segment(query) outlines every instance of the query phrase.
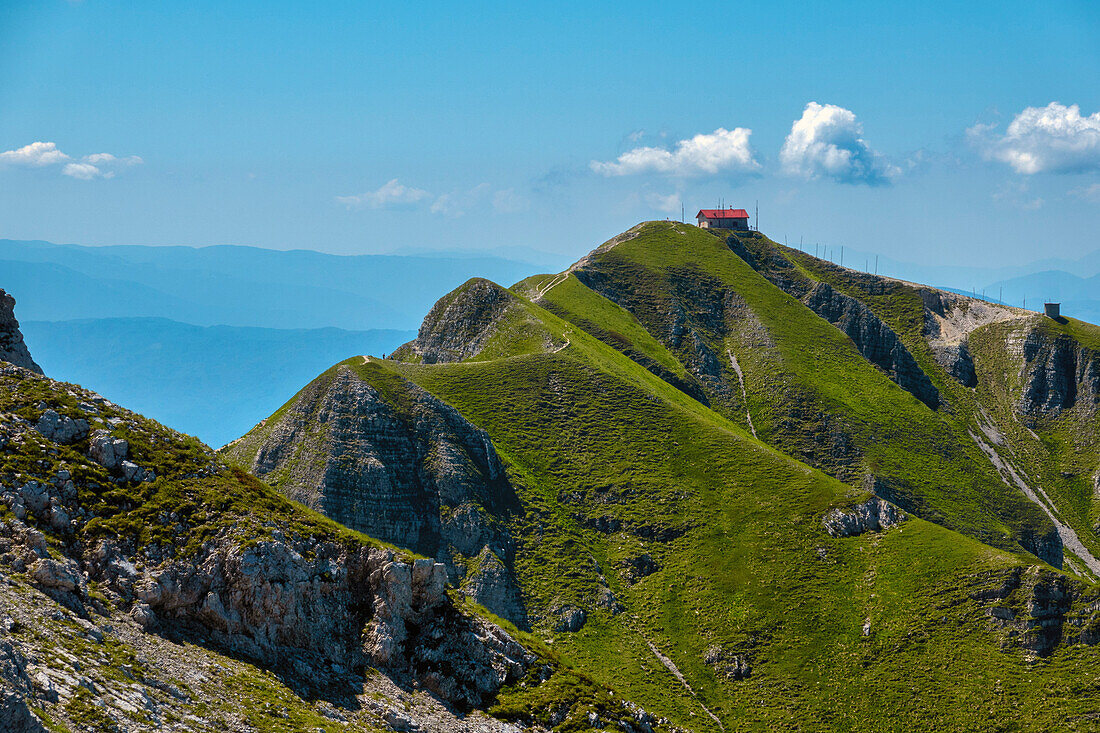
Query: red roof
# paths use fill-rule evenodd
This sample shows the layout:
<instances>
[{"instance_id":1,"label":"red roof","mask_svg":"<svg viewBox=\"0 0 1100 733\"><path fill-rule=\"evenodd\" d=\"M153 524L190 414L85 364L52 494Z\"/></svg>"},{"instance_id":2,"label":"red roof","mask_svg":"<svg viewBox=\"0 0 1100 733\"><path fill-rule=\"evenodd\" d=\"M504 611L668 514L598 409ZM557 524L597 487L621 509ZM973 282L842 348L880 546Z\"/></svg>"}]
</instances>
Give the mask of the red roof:
<instances>
[{"instance_id":1,"label":"red roof","mask_svg":"<svg viewBox=\"0 0 1100 733\"><path fill-rule=\"evenodd\" d=\"M697 219L701 217L709 219L719 219L742 218L748 219L749 215L745 209L701 209L696 216Z\"/></svg>"}]
</instances>

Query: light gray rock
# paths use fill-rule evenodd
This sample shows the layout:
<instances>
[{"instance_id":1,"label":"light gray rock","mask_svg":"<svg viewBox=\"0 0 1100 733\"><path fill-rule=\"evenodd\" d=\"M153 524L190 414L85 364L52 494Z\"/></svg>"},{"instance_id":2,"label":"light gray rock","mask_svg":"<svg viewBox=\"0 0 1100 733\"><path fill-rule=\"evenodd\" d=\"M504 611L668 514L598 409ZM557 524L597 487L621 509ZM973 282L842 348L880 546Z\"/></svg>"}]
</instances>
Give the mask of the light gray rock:
<instances>
[{"instance_id":1,"label":"light gray rock","mask_svg":"<svg viewBox=\"0 0 1100 733\"><path fill-rule=\"evenodd\" d=\"M145 603L139 603L132 608L130 614L131 618L140 626L147 631L156 625L156 615L150 606Z\"/></svg>"},{"instance_id":2,"label":"light gray rock","mask_svg":"<svg viewBox=\"0 0 1100 733\"><path fill-rule=\"evenodd\" d=\"M1053 337L1040 329L1033 329L1023 341L1023 355L1025 360L1023 393L1017 407L1020 412L1030 416L1055 415L1082 403L1086 409L1095 410L1100 404L1100 354L1082 345L1074 339L1065 335Z\"/></svg>"},{"instance_id":3,"label":"light gray rock","mask_svg":"<svg viewBox=\"0 0 1100 733\"><path fill-rule=\"evenodd\" d=\"M15 298L0 288L0 361L5 361L28 370L41 374L42 370L33 360L26 346L17 321L14 314Z\"/></svg>"},{"instance_id":4,"label":"light gray rock","mask_svg":"<svg viewBox=\"0 0 1100 733\"><path fill-rule=\"evenodd\" d=\"M477 557L476 568L468 577L462 587L463 592L473 600L499 616L519 625L526 621L527 616L518 584L507 567L489 547L485 546Z\"/></svg>"},{"instance_id":5,"label":"light gray rock","mask_svg":"<svg viewBox=\"0 0 1100 733\"><path fill-rule=\"evenodd\" d=\"M46 729L30 709L27 702L34 699L35 687L27 672L27 661L14 644L7 640L0 640L0 731L7 733L46 733Z\"/></svg>"},{"instance_id":6,"label":"light gray rock","mask_svg":"<svg viewBox=\"0 0 1100 733\"><path fill-rule=\"evenodd\" d=\"M92 435L89 447L89 457L93 460L109 470L118 469L129 453L129 445L126 440L113 438L107 430L95 430Z\"/></svg>"},{"instance_id":7,"label":"light gray rock","mask_svg":"<svg viewBox=\"0 0 1100 733\"><path fill-rule=\"evenodd\" d=\"M87 437L89 430L89 425L87 420L81 418L75 419L61 415L52 409L48 409L40 417L35 427L38 432L48 439L60 444L69 444Z\"/></svg>"},{"instance_id":8,"label":"light gray rock","mask_svg":"<svg viewBox=\"0 0 1100 733\"><path fill-rule=\"evenodd\" d=\"M47 485L41 484L36 481L28 481L22 488L20 492L23 502L27 509L37 515L44 515L49 505L50 496Z\"/></svg>"},{"instance_id":9,"label":"light gray rock","mask_svg":"<svg viewBox=\"0 0 1100 733\"><path fill-rule=\"evenodd\" d=\"M152 481L152 472L148 471L137 464L127 460L123 460L120 465L121 474L124 479L128 481Z\"/></svg>"},{"instance_id":10,"label":"light gray rock","mask_svg":"<svg viewBox=\"0 0 1100 733\"><path fill-rule=\"evenodd\" d=\"M70 527L71 518L59 501L57 497L51 497L48 516L48 520L51 527L54 531L59 533L68 531Z\"/></svg>"},{"instance_id":11,"label":"light gray rock","mask_svg":"<svg viewBox=\"0 0 1100 733\"><path fill-rule=\"evenodd\" d=\"M823 519L823 527L832 537L845 537L858 535L870 531L880 531L896 525L905 520L905 513L892 504L877 497L873 497L848 509L833 508Z\"/></svg>"},{"instance_id":12,"label":"light gray rock","mask_svg":"<svg viewBox=\"0 0 1100 733\"><path fill-rule=\"evenodd\" d=\"M459 558L477 557L486 547L508 568L513 560L514 543L501 516L519 502L488 434L470 423L455 409L409 381L401 385L409 397L399 408L347 366L341 366L331 380L318 380L305 389L262 438L238 456L261 478L278 479L278 485L289 496L351 528L445 562L449 577L456 580L465 572ZM484 580L497 588L481 600L488 609L524 629L528 621L516 587L504 589L501 584L514 583L511 571Z\"/></svg>"},{"instance_id":13,"label":"light gray rock","mask_svg":"<svg viewBox=\"0 0 1100 733\"><path fill-rule=\"evenodd\" d=\"M559 617L554 626L554 631L574 633L580 630L585 624L587 620L587 613L582 609L575 606L566 606L554 612Z\"/></svg>"},{"instance_id":14,"label":"light gray rock","mask_svg":"<svg viewBox=\"0 0 1100 733\"><path fill-rule=\"evenodd\" d=\"M73 591L80 587L80 579L79 570L74 561L68 560L61 562L48 558L39 558L29 568L29 573L33 580L42 586L65 591Z\"/></svg>"}]
</instances>

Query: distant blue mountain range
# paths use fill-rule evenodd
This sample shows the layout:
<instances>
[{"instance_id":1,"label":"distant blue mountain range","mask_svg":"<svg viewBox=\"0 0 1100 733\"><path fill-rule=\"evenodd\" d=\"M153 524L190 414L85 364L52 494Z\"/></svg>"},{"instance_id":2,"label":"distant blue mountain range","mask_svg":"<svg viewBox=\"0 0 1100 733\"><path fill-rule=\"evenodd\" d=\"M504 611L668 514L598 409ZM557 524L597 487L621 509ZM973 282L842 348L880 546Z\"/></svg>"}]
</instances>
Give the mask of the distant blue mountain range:
<instances>
[{"instance_id":1,"label":"distant blue mountain range","mask_svg":"<svg viewBox=\"0 0 1100 733\"><path fill-rule=\"evenodd\" d=\"M413 337L416 332L395 330L350 331L334 328L310 329L280 329L223 326L201 327L158 318L117 318L50 322L21 319L22 332L34 357L50 377L79 384L98 391L107 398L217 447L242 435L263 417L270 414L324 369L348 357L361 354L383 355Z\"/></svg>"},{"instance_id":2,"label":"distant blue mountain range","mask_svg":"<svg viewBox=\"0 0 1100 733\"><path fill-rule=\"evenodd\" d=\"M69 320L83 318L158 317L199 325L259 326L269 328L415 328L435 300L474 275L509 284L541 270L538 266L501 257L417 256L383 255L340 256L304 250L280 251L241 246L183 247L116 246L90 247L34 241L0 240L0 286L17 298L20 318L30 320Z\"/></svg>"},{"instance_id":3,"label":"distant blue mountain range","mask_svg":"<svg viewBox=\"0 0 1100 733\"><path fill-rule=\"evenodd\" d=\"M437 254L340 256L310 251L280 251L241 246L185 247L60 245L41 241L0 240L0 286L16 297L18 317L33 355L51 377L78 383L175 428L218 446L241 435L289 398L320 371L352 355L388 352L415 335L413 330L437 298L475 275L510 284L541 270L537 265L492 255Z\"/></svg>"}]
</instances>

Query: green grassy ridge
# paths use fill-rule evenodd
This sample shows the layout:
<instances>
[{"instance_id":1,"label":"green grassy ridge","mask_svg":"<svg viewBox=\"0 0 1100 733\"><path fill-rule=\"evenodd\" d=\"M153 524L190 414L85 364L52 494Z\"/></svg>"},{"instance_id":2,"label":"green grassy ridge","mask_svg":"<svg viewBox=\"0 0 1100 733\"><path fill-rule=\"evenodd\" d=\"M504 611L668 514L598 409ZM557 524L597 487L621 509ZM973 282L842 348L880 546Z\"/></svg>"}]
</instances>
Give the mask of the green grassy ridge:
<instances>
[{"instance_id":1,"label":"green grassy ridge","mask_svg":"<svg viewBox=\"0 0 1100 733\"><path fill-rule=\"evenodd\" d=\"M1058 320L1043 317L1036 319L1036 327L1049 335L1063 334L1078 342L1083 346L1096 352L1100 352L1100 326L1073 318L1063 317Z\"/></svg>"},{"instance_id":2,"label":"green grassy ridge","mask_svg":"<svg viewBox=\"0 0 1100 733\"><path fill-rule=\"evenodd\" d=\"M383 365L424 386L489 432L529 505L530 523L520 534L533 541L519 552L529 560L520 569L529 593L559 602L567 584L582 602L599 583L596 571L582 572L595 559L612 589L631 609L617 617L595 609L582 632L552 636L554 648L605 684L700 731L708 727L699 707L648 651L647 638L675 660L705 705L732 727L830 721L838 727L866 719L875 705L895 710L911 685L920 684L926 697L907 703L903 711L917 721L980 721L985 712L961 713L974 691L946 683L945 677L974 679L975 689L995 678L1023 689L1028 668L1020 658L1000 651L996 632L981 629L980 610L965 596L969 575L1014 564L1016 558L917 519L886 535L837 541L823 536L818 521L821 512L845 486L783 458L792 473L776 474L775 453L758 449L737 430L714 429L715 417L693 419L663 399L655 401L634 383L613 379L567 350L561 354L524 356L487 363L421 366L387 363ZM624 535L607 537L572 519L576 507L612 510L626 521L677 521L695 516L722 517L721 524L695 527L666 546ZM754 677L735 684L719 679L700 659L711 643L757 652ZM641 549L649 549L664 567L630 587L613 572L618 561ZM620 492L631 488L629 504L601 504L586 498L602 492ZM865 642L860 629L865 617L883 626L882 638ZM826 573L812 565L820 547L833 554ZM561 494L572 490L586 493L580 505L563 504ZM879 578L870 589L855 591L870 573ZM792 609L813 609L805 618L790 621ZM826 686L832 697L822 703L818 683ZM757 702L762 694L776 702L761 709ZM945 612L950 623L929 622ZM866 605L853 615L854 598ZM587 400L571 400L571 389ZM912 673L897 671L910 662ZM655 424L670 431L669 441Z\"/></svg>"},{"instance_id":3,"label":"green grassy ridge","mask_svg":"<svg viewBox=\"0 0 1100 733\"><path fill-rule=\"evenodd\" d=\"M520 542L516 566L538 632L569 667L691 730L716 730L701 706L718 714L727 729L987 730L992 716L1002 714L1005 730L1088 729L1100 711L1095 648L1063 647L1044 660L1030 661L988 617L987 605L970 597L985 579L1034 561L916 518L886 533L836 540L821 530L822 513L863 494L751 438L741 426L676 389L581 327L573 318L599 301L564 281L545 297L555 312L522 300L523 318L535 318L554 339L568 336L569 346L558 352L534 341L499 358L436 365L352 360L343 363L396 401L392 386L409 379L452 406L491 437L526 510L509 525ZM784 342L784 328L797 331L807 309L751 270L725 263L758 307L783 359L814 360ZM864 365L858 383L870 394L885 393L885 405L907 404L943 420L860 358L848 338L816 316L813 330L829 346L847 350L837 362ZM727 680L702 658L713 645L750 658L754 673L746 680ZM522 717L547 708L547 699L518 687L501 694L501 709ZM576 634L552 632L550 609L572 603L588 611L588 623ZM650 554L660 569L631 584L621 565L644 552ZM695 691L690 694L652 654L649 642L674 661ZM613 592L628 608L616 616L595 602L604 588ZM600 518L616 519L621 530L597 531ZM607 257L632 243L624 242L602 254ZM653 529L668 533L663 541L653 540ZM918 440L901 449L923 450Z\"/></svg>"},{"instance_id":4,"label":"green grassy ridge","mask_svg":"<svg viewBox=\"0 0 1100 733\"><path fill-rule=\"evenodd\" d=\"M1100 519L1100 504L1094 495L1089 463L1099 469L1097 451L1100 424L1094 415L1079 409L1054 419L1042 419L1035 426L1039 441L1021 425L1015 407L1022 394L1022 382L1018 379L1020 365L1004 351L1011 338L1022 338L1025 331L1037 330L1051 340L1066 335L1088 349L1100 350L1100 327L1074 319L1055 320L1020 310L1021 319L986 325L972 333L968 339L979 377L977 390L969 390L958 383L936 361L924 336L924 306L917 286L846 269L765 239L765 246L773 256L783 257L811 279L828 283L841 292L861 301L898 334L907 348L952 408L951 420L962 429L980 434L980 412L991 415L998 430L1009 438L1010 455L1017 469L1024 472L1032 485L1042 487L1055 502L1060 519L1072 527L1091 553L1100 557L1100 539L1094 529Z\"/></svg>"},{"instance_id":5,"label":"green grassy ridge","mask_svg":"<svg viewBox=\"0 0 1100 733\"><path fill-rule=\"evenodd\" d=\"M1008 491L959 423L930 410L863 358L849 338L761 275L726 246L725 235L685 225L659 222L643 225L638 236L590 258L593 271L608 274L617 288L629 288L642 311L635 314L655 338L663 335L659 312L672 301L671 276L685 271L716 281L716 286L738 293L767 332L773 349L735 349L746 376L749 406L761 438L797 455L799 440L776 434L793 423L786 409L797 404L796 432L809 433L837 430L850 434L863 454L862 471L888 479L901 500L929 519L1002 547L1013 546L1021 533L1050 531L1049 519L1017 492ZM590 302L603 296L571 297L563 284L545 296L574 318L592 319ZM738 345L737 323L726 332L709 334L713 351L722 354ZM728 403L714 405L727 417L744 423L740 394ZM863 478L858 471L845 478L858 484ZM736 385L736 377L727 366L727 380ZM825 416L827 424L814 423Z\"/></svg>"}]
</instances>

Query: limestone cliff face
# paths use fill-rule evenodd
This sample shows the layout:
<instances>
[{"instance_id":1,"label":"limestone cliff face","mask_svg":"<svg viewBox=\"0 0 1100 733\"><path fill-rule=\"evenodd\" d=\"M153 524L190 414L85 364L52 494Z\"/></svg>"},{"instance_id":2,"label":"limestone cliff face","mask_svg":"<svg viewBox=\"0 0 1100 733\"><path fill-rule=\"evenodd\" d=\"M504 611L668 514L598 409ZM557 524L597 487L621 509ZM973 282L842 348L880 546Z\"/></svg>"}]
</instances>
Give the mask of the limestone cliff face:
<instances>
[{"instance_id":1,"label":"limestone cliff face","mask_svg":"<svg viewBox=\"0 0 1100 733\"><path fill-rule=\"evenodd\" d=\"M42 370L33 360L27 348L20 330L18 322L14 314L15 298L0 288L0 361L5 361L41 374Z\"/></svg>"},{"instance_id":2,"label":"limestone cliff face","mask_svg":"<svg viewBox=\"0 0 1100 733\"><path fill-rule=\"evenodd\" d=\"M414 356L426 363L435 363L461 361L477 354L493 332L493 326L500 321L514 304L515 297L501 286L484 279L473 279L435 304L422 323L416 339L395 352L396 358Z\"/></svg>"},{"instance_id":3,"label":"limestone cliff face","mask_svg":"<svg viewBox=\"0 0 1100 733\"><path fill-rule=\"evenodd\" d=\"M1024 374L1024 389L1018 406L1021 412L1031 416L1054 415L1079 405L1090 410L1100 403L1100 354L1088 348L1066 335L1052 336L1034 327L1023 340Z\"/></svg>"},{"instance_id":4,"label":"limestone cliff face","mask_svg":"<svg viewBox=\"0 0 1100 733\"><path fill-rule=\"evenodd\" d=\"M1100 603L1095 590L1080 582L1033 565L1026 570L1019 568L997 574L985 574L976 578L978 587L970 596L986 606L986 612L994 627L1004 632L1004 646L1018 646L1035 656L1046 657L1059 647L1078 644L1095 645L1100 642L1097 620L1097 609Z\"/></svg>"},{"instance_id":5,"label":"limestone cliff face","mask_svg":"<svg viewBox=\"0 0 1100 733\"><path fill-rule=\"evenodd\" d=\"M812 310L848 335L865 358L888 373L893 381L933 409L939 406L939 393L894 331L858 300L838 292L828 284L820 282L815 284L803 300Z\"/></svg>"},{"instance_id":6,"label":"limestone cliff face","mask_svg":"<svg viewBox=\"0 0 1100 733\"><path fill-rule=\"evenodd\" d=\"M447 567L430 558L414 559L367 543L328 523L308 517L241 472L228 469L211 450L73 385L62 385L7 363L0 365L0 391L7 407L0 417L0 572L17 574L74 617L115 616L114 624L134 622L147 632L188 639L217 650L228 650L311 685L341 684L358 679L366 666L382 670L398 681L414 682L461 711L486 706L502 685L522 677L537 659L498 626L460 611L446 594ZM4 648L0 638L0 723L22 719L25 705L11 704L4 677ZM118 468L118 453L137 461L160 460L156 480ZM222 491L245 491L248 497L225 511L245 512L234 521L211 509ZM104 525L130 510L140 513L145 502L159 506L155 518L133 519L121 533ZM57 691L42 682L33 690L16 690L16 702L41 694L57 703ZM79 435L42 428L44 416L49 426L62 422L85 425ZM107 434L112 451L97 450L95 434ZM487 471L497 467L482 444L480 456ZM122 431L130 440L108 437Z\"/></svg>"},{"instance_id":7,"label":"limestone cliff face","mask_svg":"<svg viewBox=\"0 0 1100 733\"><path fill-rule=\"evenodd\" d=\"M478 579L476 598L494 612L522 626L527 620L509 567L514 559L514 542L500 519L519 503L488 435L469 423L453 408L413 384L397 377L387 395L360 377L349 365L341 365L331 374L312 383L272 422L258 428L227 451L289 496L355 530L442 560L452 581L460 584L474 558L489 552L499 563L502 571Z\"/></svg>"},{"instance_id":8,"label":"limestone cliff face","mask_svg":"<svg viewBox=\"0 0 1100 733\"><path fill-rule=\"evenodd\" d=\"M541 340L541 349L551 350L564 345L564 341L552 335L524 309L522 302L510 291L488 280L475 278L440 299L423 320L416 339L400 347L391 355L393 359L431 364L458 362L474 358L495 344L501 348L511 348L518 342Z\"/></svg>"}]
</instances>

